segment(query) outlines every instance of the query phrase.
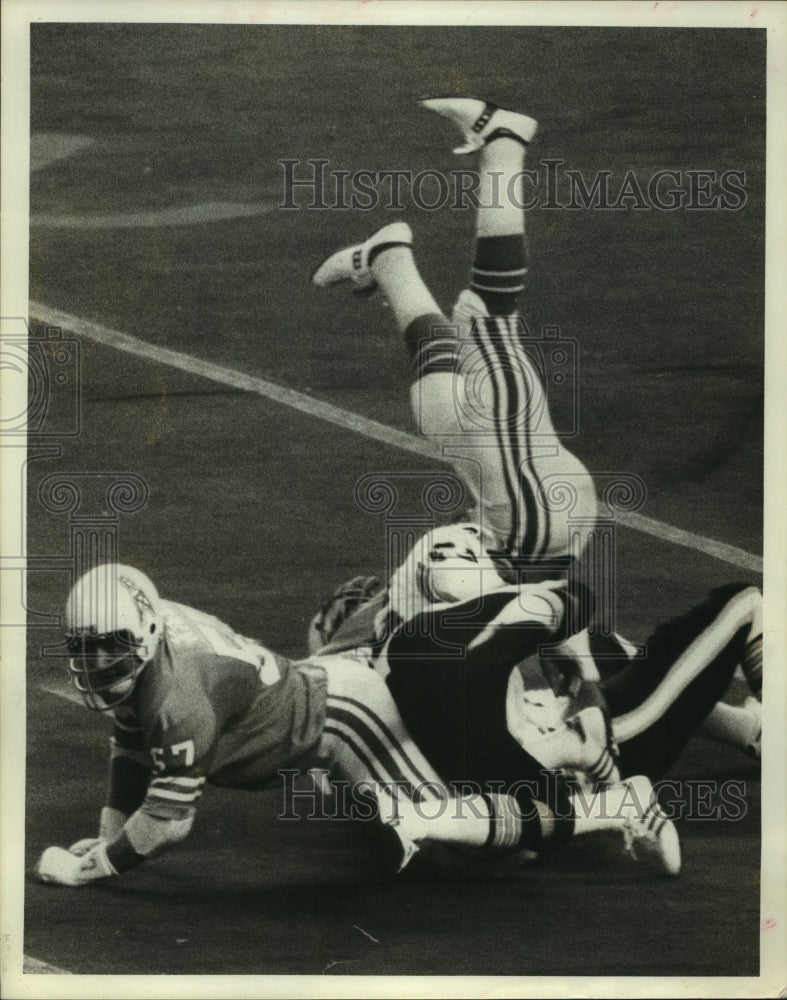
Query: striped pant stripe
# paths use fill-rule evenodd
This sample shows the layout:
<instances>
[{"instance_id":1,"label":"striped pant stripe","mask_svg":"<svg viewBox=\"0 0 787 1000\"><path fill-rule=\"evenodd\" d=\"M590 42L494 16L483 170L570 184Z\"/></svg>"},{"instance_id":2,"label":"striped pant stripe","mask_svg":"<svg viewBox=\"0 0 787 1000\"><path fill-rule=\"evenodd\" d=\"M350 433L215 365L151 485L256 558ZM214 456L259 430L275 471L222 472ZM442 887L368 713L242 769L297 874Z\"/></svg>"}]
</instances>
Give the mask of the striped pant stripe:
<instances>
[{"instance_id":1,"label":"striped pant stripe","mask_svg":"<svg viewBox=\"0 0 787 1000\"><path fill-rule=\"evenodd\" d=\"M492 376L495 433L498 445L506 488L511 508L511 527L506 544L506 552L512 552L511 541L519 535L519 516L520 512L516 473L511 471L514 462L507 430L507 395L505 383L500 384L495 371L496 366L488 342L488 331L485 325L477 321L473 325L473 335L487 368Z\"/></svg>"},{"instance_id":2,"label":"striped pant stripe","mask_svg":"<svg viewBox=\"0 0 787 1000\"><path fill-rule=\"evenodd\" d=\"M535 496L540 490L540 480L533 465L530 420L532 393L524 369L528 363L517 344L518 322L499 318L476 320L475 333L492 377L495 412L495 422L512 512L511 529L507 542L507 551L512 554L539 555L546 549L546 532L545 517ZM531 377L538 380L537 374L533 371Z\"/></svg>"},{"instance_id":3,"label":"striped pant stripe","mask_svg":"<svg viewBox=\"0 0 787 1000\"><path fill-rule=\"evenodd\" d=\"M339 735L370 771L370 776L376 780L400 783L408 798L421 800L425 797L419 789L434 779L434 775L424 773L416 764L402 743L376 713L362 703L343 696L329 695L326 731L341 730Z\"/></svg>"},{"instance_id":4,"label":"striped pant stripe","mask_svg":"<svg viewBox=\"0 0 787 1000\"><path fill-rule=\"evenodd\" d=\"M326 722L324 729L325 733L333 736L346 745L362 766L368 779L378 783L389 785L397 780L379 766L376 758L371 750L360 737L354 725L335 719L330 722ZM411 785L406 783L398 787L409 799L414 800L414 791Z\"/></svg>"},{"instance_id":5,"label":"striped pant stripe","mask_svg":"<svg viewBox=\"0 0 787 1000\"><path fill-rule=\"evenodd\" d=\"M344 695L332 694L328 700L343 703L348 710L358 713L359 718L365 717L368 724L375 731L390 753L401 760L401 769L412 774L416 782L427 782L433 779L435 775L425 773L411 756L400 737L395 733L391 729L378 713L374 712L367 704ZM406 732L402 734L405 740L411 740ZM416 745L412 744L414 751Z\"/></svg>"},{"instance_id":6,"label":"striped pant stripe","mask_svg":"<svg viewBox=\"0 0 787 1000\"><path fill-rule=\"evenodd\" d=\"M532 435L533 429L532 424L534 393L543 392L541 379L525 352L520 340L520 327L516 319L503 321L503 336L508 356L517 360L514 367L522 396L525 418L519 426L520 438L524 445L520 450L520 482L523 488L527 488L533 497L538 496L533 505L533 521L537 535L536 548L525 550L524 555L542 555L548 547L549 539L549 518L542 483L533 461ZM530 371L530 382L525 374L525 366Z\"/></svg>"}]
</instances>

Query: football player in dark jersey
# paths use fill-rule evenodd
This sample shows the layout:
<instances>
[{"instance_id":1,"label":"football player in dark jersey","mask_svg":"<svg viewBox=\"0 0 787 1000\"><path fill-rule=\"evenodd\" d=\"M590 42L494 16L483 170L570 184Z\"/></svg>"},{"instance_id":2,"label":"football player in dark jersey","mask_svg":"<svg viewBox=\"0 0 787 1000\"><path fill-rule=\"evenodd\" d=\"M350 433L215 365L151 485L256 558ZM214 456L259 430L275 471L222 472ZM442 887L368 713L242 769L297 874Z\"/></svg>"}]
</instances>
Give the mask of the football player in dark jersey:
<instances>
[{"instance_id":1,"label":"football player in dark jersey","mask_svg":"<svg viewBox=\"0 0 787 1000\"><path fill-rule=\"evenodd\" d=\"M591 698L607 710L623 776L644 774L655 780L667 770L695 732L736 747L756 759L761 753L762 595L757 587L734 583L716 589L694 609L662 625L638 648L614 635L593 637L591 642L601 683L588 682L576 674L573 661L560 657L561 646L517 626L516 609L526 593L529 601L572 585L555 581L517 587L505 582L474 524L458 524L432 530L419 540L386 589L367 580L361 597L349 596L349 617L343 617L349 593L346 584L320 614L333 631L322 651L349 652L353 643L386 679L408 729L443 777L451 781L459 768L467 779L472 746L477 748L476 775L502 778L507 754L501 749L515 739L546 767L572 766L570 742L558 740L556 730ZM565 631L580 628L592 613L587 592L578 587L576 603L562 605L573 620L562 624ZM742 706L722 703L737 667L744 673L751 693ZM412 591L407 603L399 596L407 587ZM387 594L389 599L376 601L375 594Z\"/></svg>"}]
</instances>

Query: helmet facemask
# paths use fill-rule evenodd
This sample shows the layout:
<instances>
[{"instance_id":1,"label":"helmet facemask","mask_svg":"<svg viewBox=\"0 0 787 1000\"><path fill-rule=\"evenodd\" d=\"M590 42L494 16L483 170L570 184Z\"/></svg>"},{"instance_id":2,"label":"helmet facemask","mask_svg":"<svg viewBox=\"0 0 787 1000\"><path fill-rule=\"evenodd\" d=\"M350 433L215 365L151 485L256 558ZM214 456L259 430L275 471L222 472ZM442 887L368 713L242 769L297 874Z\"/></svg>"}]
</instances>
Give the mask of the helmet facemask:
<instances>
[{"instance_id":1,"label":"helmet facemask","mask_svg":"<svg viewBox=\"0 0 787 1000\"><path fill-rule=\"evenodd\" d=\"M124 632L100 635L90 632L67 636L67 644L70 655L68 670L71 678L89 708L96 711L110 711L129 699L138 677L148 659L146 647L129 632Z\"/></svg>"}]
</instances>

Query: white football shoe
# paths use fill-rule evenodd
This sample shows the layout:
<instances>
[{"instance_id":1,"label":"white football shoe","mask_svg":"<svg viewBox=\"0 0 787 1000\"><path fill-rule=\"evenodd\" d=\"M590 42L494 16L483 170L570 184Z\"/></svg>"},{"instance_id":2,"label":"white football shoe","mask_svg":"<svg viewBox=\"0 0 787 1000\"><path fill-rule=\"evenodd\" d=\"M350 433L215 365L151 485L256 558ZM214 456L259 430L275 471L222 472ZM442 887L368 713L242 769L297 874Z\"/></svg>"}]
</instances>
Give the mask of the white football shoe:
<instances>
[{"instance_id":1,"label":"white football shoe","mask_svg":"<svg viewBox=\"0 0 787 1000\"><path fill-rule=\"evenodd\" d=\"M447 118L459 127L464 137L464 143L452 151L456 154L463 155L474 152L495 138L508 137L517 139L527 145L536 134L538 124L534 119L522 114L502 109L491 103L478 99L454 97L422 99L420 105Z\"/></svg>"},{"instance_id":2,"label":"white football shoe","mask_svg":"<svg viewBox=\"0 0 787 1000\"><path fill-rule=\"evenodd\" d=\"M646 776L637 776L626 780L622 783L628 786L635 801L642 807L639 815L626 819L623 826L625 850L636 860L643 860L664 873L673 876L678 875L681 869L681 852L678 834L673 822L662 813L654 795L652 783Z\"/></svg>"},{"instance_id":3,"label":"white football shoe","mask_svg":"<svg viewBox=\"0 0 787 1000\"><path fill-rule=\"evenodd\" d=\"M318 287L328 287L348 281L354 283L354 292L372 292L376 287L376 282L371 271L369 260L372 250L388 246L412 246L412 231L406 222L395 222L383 227L363 243L343 248L330 256L316 269L312 276L312 283Z\"/></svg>"}]
</instances>

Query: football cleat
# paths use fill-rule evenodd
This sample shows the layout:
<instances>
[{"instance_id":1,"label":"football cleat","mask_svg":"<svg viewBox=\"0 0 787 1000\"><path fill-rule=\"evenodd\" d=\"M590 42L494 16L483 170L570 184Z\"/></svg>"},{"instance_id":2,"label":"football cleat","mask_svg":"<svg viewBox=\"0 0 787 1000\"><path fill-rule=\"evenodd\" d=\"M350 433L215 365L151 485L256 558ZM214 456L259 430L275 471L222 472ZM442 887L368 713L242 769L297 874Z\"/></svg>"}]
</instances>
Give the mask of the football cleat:
<instances>
[{"instance_id":1,"label":"football cleat","mask_svg":"<svg viewBox=\"0 0 787 1000\"><path fill-rule=\"evenodd\" d=\"M461 155L472 153L497 138L507 137L515 139L527 146L535 135L538 125L535 120L525 115L503 109L491 103L478 99L454 97L425 99L420 101L421 106L443 116L458 126L464 136L464 143L453 150L454 154Z\"/></svg>"},{"instance_id":2,"label":"football cleat","mask_svg":"<svg viewBox=\"0 0 787 1000\"><path fill-rule=\"evenodd\" d=\"M566 724L578 734L583 742L583 760L580 768L595 784L618 784L621 779L617 765L618 749L614 741L608 721L600 707L590 706L567 720Z\"/></svg>"},{"instance_id":3,"label":"football cleat","mask_svg":"<svg viewBox=\"0 0 787 1000\"><path fill-rule=\"evenodd\" d=\"M642 860L666 874L677 877L681 868L681 854L679 838L674 824L661 811L653 793L653 787L647 776L638 776L624 780L623 784L628 786L636 803L642 807L639 815L627 818L623 825L624 843L626 851L636 860Z\"/></svg>"},{"instance_id":4,"label":"football cleat","mask_svg":"<svg viewBox=\"0 0 787 1000\"><path fill-rule=\"evenodd\" d=\"M412 246L412 233L408 223L396 222L383 227L363 243L343 248L330 256L316 269L312 276L312 283L317 287L329 287L349 280L355 285L353 291L360 293L371 293L376 287L376 282L370 268L370 259L382 250L392 246Z\"/></svg>"}]
</instances>

